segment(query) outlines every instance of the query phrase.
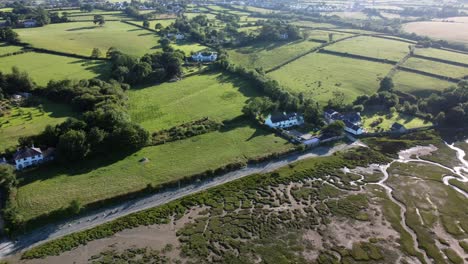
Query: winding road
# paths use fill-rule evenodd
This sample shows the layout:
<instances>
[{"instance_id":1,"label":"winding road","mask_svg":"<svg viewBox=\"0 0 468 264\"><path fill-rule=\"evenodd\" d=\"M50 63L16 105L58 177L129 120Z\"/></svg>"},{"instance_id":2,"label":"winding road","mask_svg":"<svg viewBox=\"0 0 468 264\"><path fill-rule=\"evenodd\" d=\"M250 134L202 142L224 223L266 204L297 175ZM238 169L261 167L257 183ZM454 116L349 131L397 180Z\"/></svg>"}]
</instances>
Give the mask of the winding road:
<instances>
[{"instance_id":1,"label":"winding road","mask_svg":"<svg viewBox=\"0 0 468 264\"><path fill-rule=\"evenodd\" d=\"M171 189L145 197L132 200L113 206L90 212L89 214L55 224L50 224L35 230L25 235L18 237L16 241L5 240L0 243L0 259L16 253L63 236L88 229L127 215L147 209L165 204L188 195L195 193L245 177L254 174L271 172L277 169L298 161L314 157L329 156L336 152L341 151L360 146L365 146L359 140L351 144L343 144L332 147L319 147L303 153L294 153L284 157L271 161L247 166L244 168L224 174L214 178L204 180L175 189Z\"/></svg>"}]
</instances>

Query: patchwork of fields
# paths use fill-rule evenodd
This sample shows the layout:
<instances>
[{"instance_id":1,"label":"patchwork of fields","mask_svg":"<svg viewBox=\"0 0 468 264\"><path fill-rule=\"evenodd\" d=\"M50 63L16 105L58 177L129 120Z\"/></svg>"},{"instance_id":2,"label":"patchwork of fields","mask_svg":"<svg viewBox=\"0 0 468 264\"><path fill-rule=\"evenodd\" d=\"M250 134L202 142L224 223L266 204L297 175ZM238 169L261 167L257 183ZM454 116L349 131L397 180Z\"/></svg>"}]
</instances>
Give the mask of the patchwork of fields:
<instances>
[{"instance_id":1,"label":"patchwork of fields","mask_svg":"<svg viewBox=\"0 0 468 264\"><path fill-rule=\"evenodd\" d=\"M28 220L67 206L75 199L83 205L145 188L149 184L156 185L172 181L231 163L290 149L292 145L271 133L248 122L243 121L218 131L157 146L146 147L132 154L112 153L105 157L89 160L71 168L56 166L40 168L26 175L26 183L18 187L18 207L21 215ZM306 21L293 21L295 25L301 26L309 39L291 42L261 43L226 50L232 63L251 69L262 68L266 71L297 57L297 59L266 74L290 91L303 93L306 98L311 98L324 105L340 93L344 95L345 103L349 103L361 95L370 95L378 91L380 81L394 68L392 64L321 53L305 54L329 40L330 34L336 40L358 34L374 34L368 31L340 28L344 33L333 31L336 25ZM150 132L169 128L206 117L218 121L231 120L242 115L242 109L251 98L262 96L250 83L226 74L210 72L189 77L177 82L160 84L147 87L134 87L127 92L129 113L132 119ZM93 48L99 48L104 55L108 48L113 47L134 56L159 51L158 36L153 32L118 21L108 21L102 28L88 21L54 24L38 28L16 29L22 41L35 47L68 53L90 56ZM28 73L39 85L45 85L51 79L107 78L109 69L105 62L85 60L36 52L0 57L0 71L7 72L14 66ZM14 109L7 115L0 117L0 149L13 147L20 136L38 134L47 124L56 125L74 113L66 106L44 103L44 114L33 108ZM360 36L328 45L326 50L397 62L409 53L409 43L396 38L392 40L368 36ZM420 74L397 71L393 78L396 90L422 96L445 89L453 83ZM403 66L421 71L457 78L468 75L468 68L417 58L410 58ZM380 128L388 129L394 122L400 122L408 128L430 125L420 119L398 114L386 119L382 113L365 115L364 126L371 131L370 124L379 118L384 118ZM418 49L415 54L457 62L468 63L468 55L434 49ZM241 15L241 25L261 19L250 16L248 12L237 11L217 6L207 6L216 11L206 14L213 21L216 29L222 29L226 24L219 20L214 21L216 12L224 12ZM187 41L171 45L187 53L206 49L204 45ZM72 20L90 20L99 10L92 13L71 12ZM20 51L20 47L0 45L0 55ZM110 20L123 18L121 12L108 12L105 17ZM167 26L175 20L150 20L151 30L157 22ZM254 32L259 26L238 28L240 32ZM248 8L255 12L269 13L268 9ZM186 13L187 17L197 16L201 13ZM137 25L142 25L142 21L137 21L127 18ZM149 162L138 162L145 157Z\"/></svg>"}]
</instances>

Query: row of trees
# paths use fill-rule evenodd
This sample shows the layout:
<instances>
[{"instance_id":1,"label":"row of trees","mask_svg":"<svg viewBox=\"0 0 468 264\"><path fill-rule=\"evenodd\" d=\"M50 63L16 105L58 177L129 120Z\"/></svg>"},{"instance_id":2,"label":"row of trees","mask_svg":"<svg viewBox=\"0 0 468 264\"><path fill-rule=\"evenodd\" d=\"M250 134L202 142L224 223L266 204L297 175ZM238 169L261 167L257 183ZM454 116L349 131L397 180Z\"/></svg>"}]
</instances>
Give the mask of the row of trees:
<instances>
[{"instance_id":1,"label":"row of trees","mask_svg":"<svg viewBox=\"0 0 468 264\"><path fill-rule=\"evenodd\" d=\"M169 80L182 74L182 67L185 55L182 51L174 50L168 46L166 46L163 52L159 52L152 54L147 54L140 58L130 56L119 51L114 48L110 48L107 53L107 57L110 59L112 70L112 77L120 82L125 82L135 84L146 82L160 82Z\"/></svg>"}]
</instances>

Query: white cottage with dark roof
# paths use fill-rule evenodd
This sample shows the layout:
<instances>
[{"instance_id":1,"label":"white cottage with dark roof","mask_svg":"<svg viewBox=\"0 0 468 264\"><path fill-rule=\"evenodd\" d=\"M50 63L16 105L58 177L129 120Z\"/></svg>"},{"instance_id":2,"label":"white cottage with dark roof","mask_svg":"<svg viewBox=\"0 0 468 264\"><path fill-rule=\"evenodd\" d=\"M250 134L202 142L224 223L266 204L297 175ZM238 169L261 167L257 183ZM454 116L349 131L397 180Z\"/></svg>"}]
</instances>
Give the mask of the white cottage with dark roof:
<instances>
[{"instance_id":1,"label":"white cottage with dark roof","mask_svg":"<svg viewBox=\"0 0 468 264\"><path fill-rule=\"evenodd\" d=\"M298 113L290 113L288 114L284 112L285 113L281 113L270 115L269 115L265 121L265 124L270 127L275 128L288 128L294 126L302 125L304 122L304 120L302 116L297 114Z\"/></svg>"},{"instance_id":2,"label":"white cottage with dark roof","mask_svg":"<svg viewBox=\"0 0 468 264\"><path fill-rule=\"evenodd\" d=\"M35 148L34 146L30 148L28 147L20 149L13 155L13 161L14 159L16 169L19 170L23 169L30 166L36 165L43 162L44 157L42 152L40 148Z\"/></svg>"}]
</instances>

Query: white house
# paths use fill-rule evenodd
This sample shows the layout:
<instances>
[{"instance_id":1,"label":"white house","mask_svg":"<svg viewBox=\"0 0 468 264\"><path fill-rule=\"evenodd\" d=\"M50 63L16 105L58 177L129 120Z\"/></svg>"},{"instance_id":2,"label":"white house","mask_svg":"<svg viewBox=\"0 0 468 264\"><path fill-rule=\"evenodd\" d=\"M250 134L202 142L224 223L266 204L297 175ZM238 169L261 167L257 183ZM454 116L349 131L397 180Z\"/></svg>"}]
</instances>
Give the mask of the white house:
<instances>
[{"instance_id":1,"label":"white house","mask_svg":"<svg viewBox=\"0 0 468 264\"><path fill-rule=\"evenodd\" d=\"M360 113L350 113L342 114L338 112L331 109L324 111L324 117L327 123L330 124L336 121L340 120L344 122L345 126L345 131L346 131L354 135L359 135L363 133L364 132L362 126L361 128L361 123L362 119L361 118Z\"/></svg>"},{"instance_id":2,"label":"white house","mask_svg":"<svg viewBox=\"0 0 468 264\"><path fill-rule=\"evenodd\" d=\"M181 33L168 33L167 36L169 38L175 37L176 40L181 40L185 39L185 35Z\"/></svg>"},{"instance_id":3,"label":"white house","mask_svg":"<svg viewBox=\"0 0 468 264\"><path fill-rule=\"evenodd\" d=\"M289 37L288 33L283 33L281 34L280 35L280 39L283 40L287 40Z\"/></svg>"},{"instance_id":4,"label":"white house","mask_svg":"<svg viewBox=\"0 0 468 264\"><path fill-rule=\"evenodd\" d=\"M354 135L360 135L364 132L361 126L354 124L347 120L344 120L345 127L344 129L345 131L350 133Z\"/></svg>"},{"instance_id":5,"label":"white house","mask_svg":"<svg viewBox=\"0 0 468 264\"><path fill-rule=\"evenodd\" d=\"M37 22L35 20L31 19L29 20L27 20L23 21L23 26L27 28L31 27L35 27L37 26Z\"/></svg>"},{"instance_id":6,"label":"white house","mask_svg":"<svg viewBox=\"0 0 468 264\"><path fill-rule=\"evenodd\" d=\"M40 148L35 148L34 146L30 148L28 147L21 149L19 149L13 156L13 161L14 159L16 169L19 170L23 169L30 166L36 165L43 162L44 157Z\"/></svg>"},{"instance_id":7,"label":"white house","mask_svg":"<svg viewBox=\"0 0 468 264\"><path fill-rule=\"evenodd\" d=\"M199 52L193 55L192 54L192 59L197 62L213 62L217 60L217 58L218 54L215 52Z\"/></svg>"},{"instance_id":8,"label":"white house","mask_svg":"<svg viewBox=\"0 0 468 264\"><path fill-rule=\"evenodd\" d=\"M302 116L297 114L298 113L292 113L288 114L284 112L285 113L274 114L272 115L270 114L265 121L265 124L270 127L275 128L287 128L304 124L304 120Z\"/></svg>"}]
</instances>

